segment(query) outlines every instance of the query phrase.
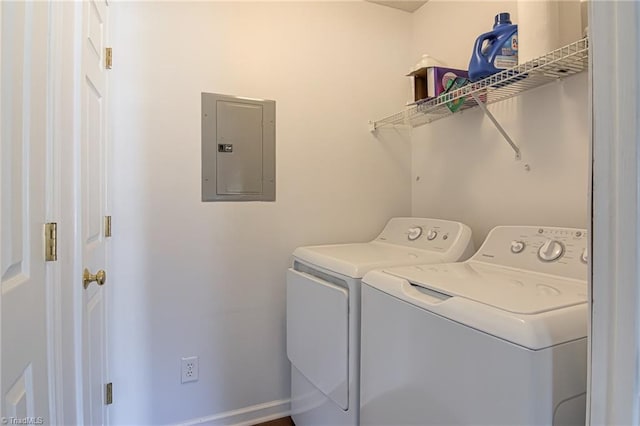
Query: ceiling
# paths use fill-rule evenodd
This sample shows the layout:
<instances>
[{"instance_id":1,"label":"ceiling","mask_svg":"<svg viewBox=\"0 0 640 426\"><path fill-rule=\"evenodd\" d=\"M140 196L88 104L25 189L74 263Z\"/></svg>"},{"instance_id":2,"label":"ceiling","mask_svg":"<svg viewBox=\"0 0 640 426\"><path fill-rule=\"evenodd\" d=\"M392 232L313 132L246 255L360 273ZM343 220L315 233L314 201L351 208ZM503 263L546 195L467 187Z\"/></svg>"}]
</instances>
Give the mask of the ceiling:
<instances>
[{"instance_id":1,"label":"ceiling","mask_svg":"<svg viewBox=\"0 0 640 426\"><path fill-rule=\"evenodd\" d=\"M413 12L425 4L428 1L421 1L415 0L403 1L399 0L395 1L385 1L369 0L365 0L370 2L402 10L408 12Z\"/></svg>"}]
</instances>

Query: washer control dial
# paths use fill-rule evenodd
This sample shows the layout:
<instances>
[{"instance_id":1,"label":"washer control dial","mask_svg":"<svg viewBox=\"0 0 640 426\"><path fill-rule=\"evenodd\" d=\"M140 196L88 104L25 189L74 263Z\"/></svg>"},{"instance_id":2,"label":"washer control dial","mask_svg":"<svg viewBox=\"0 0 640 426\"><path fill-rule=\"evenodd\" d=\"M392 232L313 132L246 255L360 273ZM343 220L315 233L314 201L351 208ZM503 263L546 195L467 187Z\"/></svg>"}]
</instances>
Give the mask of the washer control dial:
<instances>
[{"instance_id":1,"label":"washer control dial","mask_svg":"<svg viewBox=\"0 0 640 426\"><path fill-rule=\"evenodd\" d=\"M433 240L437 237L438 233L435 229L430 229L427 233L427 239L431 241L432 240Z\"/></svg>"},{"instance_id":2,"label":"washer control dial","mask_svg":"<svg viewBox=\"0 0 640 426\"><path fill-rule=\"evenodd\" d=\"M511 245L510 249L512 253L517 254L522 252L523 251L525 247L525 243L522 241L516 240L511 241Z\"/></svg>"},{"instance_id":3,"label":"washer control dial","mask_svg":"<svg viewBox=\"0 0 640 426\"><path fill-rule=\"evenodd\" d=\"M588 250L586 247L582 252L580 259L583 262L581 263L587 264L588 262Z\"/></svg>"},{"instance_id":4,"label":"washer control dial","mask_svg":"<svg viewBox=\"0 0 640 426\"><path fill-rule=\"evenodd\" d=\"M422 234L424 230L420 227L413 227L408 230L408 237L407 235L408 240L413 241L417 240Z\"/></svg>"},{"instance_id":5,"label":"washer control dial","mask_svg":"<svg viewBox=\"0 0 640 426\"><path fill-rule=\"evenodd\" d=\"M539 259L546 262L550 262L558 260L562 256L564 252L564 248L561 242L551 239L547 239L542 245L538 251L538 255Z\"/></svg>"}]
</instances>

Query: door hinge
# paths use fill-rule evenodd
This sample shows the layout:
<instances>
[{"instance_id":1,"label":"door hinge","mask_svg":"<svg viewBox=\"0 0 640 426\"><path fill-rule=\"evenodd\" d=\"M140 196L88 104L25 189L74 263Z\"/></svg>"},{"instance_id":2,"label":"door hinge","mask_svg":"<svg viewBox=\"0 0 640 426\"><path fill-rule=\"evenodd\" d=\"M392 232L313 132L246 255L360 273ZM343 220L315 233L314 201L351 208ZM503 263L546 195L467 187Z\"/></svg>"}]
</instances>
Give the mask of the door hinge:
<instances>
[{"instance_id":1,"label":"door hinge","mask_svg":"<svg viewBox=\"0 0 640 426\"><path fill-rule=\"evenodd\" d=\"M104 222L104 226L105 228L104 233L105 237L111 237L112 235L111 218L110 214L109 216L105 216Z\"/></svg>"},{"instance_id":2,"label":"door hinge","mask_svg":"<svg viewBox=\"0 0 640 426\"><path fill-rule=\"evenodd\" d=\"M107 383L105 387L106 388L105 393L105 405L111 405L113 402L113 394L112 383Z\"/></svg>"},{"instance_id":3,"label":"door hinge","mask_svg":"<svg viewBox=\"0 0 640 426\"><path fill-rule=\"evenodd\" d=\"M54 222L50 223L45 223L45 261L57 261L57 223Z\"/></svg>"},{"instance_id":4,"label":"door hinge","mask_svg":"<svg viewBox=\"0 0 640 426\"><path fill-rule=\"evenodd\" d=\"M105 68L108 69L112 69L112 49L111 47L107 47L105 50Z\"/></svg>"}]
</instances>

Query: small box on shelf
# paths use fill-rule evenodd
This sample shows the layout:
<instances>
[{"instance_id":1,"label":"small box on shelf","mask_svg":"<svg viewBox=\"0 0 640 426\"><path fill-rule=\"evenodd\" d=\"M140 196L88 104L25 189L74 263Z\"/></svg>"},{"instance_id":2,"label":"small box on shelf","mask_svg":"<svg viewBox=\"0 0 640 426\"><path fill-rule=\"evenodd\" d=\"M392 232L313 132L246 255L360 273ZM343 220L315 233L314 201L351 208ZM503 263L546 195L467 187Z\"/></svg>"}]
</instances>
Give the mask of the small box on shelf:
<instances>
[{"instance_id":1,"label":"small box on shelf","mask_svg":"<svg viewBox=\"0 0 640 426\"><path fill-rule=\"evenodd\" d=\"M468 71L443 67L434 66L421 68L411 72L408 76L413 77L414 85L414 102L435 98L445 91L449 81L459 77L468 78Z\"/></svg>"}]
</instances>

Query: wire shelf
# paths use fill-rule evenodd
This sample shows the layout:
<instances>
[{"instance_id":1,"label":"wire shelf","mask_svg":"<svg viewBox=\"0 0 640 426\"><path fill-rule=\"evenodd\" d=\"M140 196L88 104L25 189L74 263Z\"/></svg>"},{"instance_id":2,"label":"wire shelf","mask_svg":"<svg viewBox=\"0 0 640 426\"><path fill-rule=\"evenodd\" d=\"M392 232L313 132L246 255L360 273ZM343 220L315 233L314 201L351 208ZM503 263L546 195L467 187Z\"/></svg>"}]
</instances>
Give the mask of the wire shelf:
<instances>
[{"instance_id":1,"label":"wire shelf","mask_svg":"<svg viewBox=\"0 0 640 426\"><path fill-rule=\"evenodd\" d=\"M425 101L372 123L374 130L385 126L408 125L415 127L432 122L478 105L473 95L485 104L490 104L511 98L523 92L546 84L553 81L585 71L588 67L588 39L585 38L553 51L544 56L529 61L453 91L443 94L436 98ZM464 104L454 112L449 109L448 104L464 97Z\"/></svg>"}]
</instances>

